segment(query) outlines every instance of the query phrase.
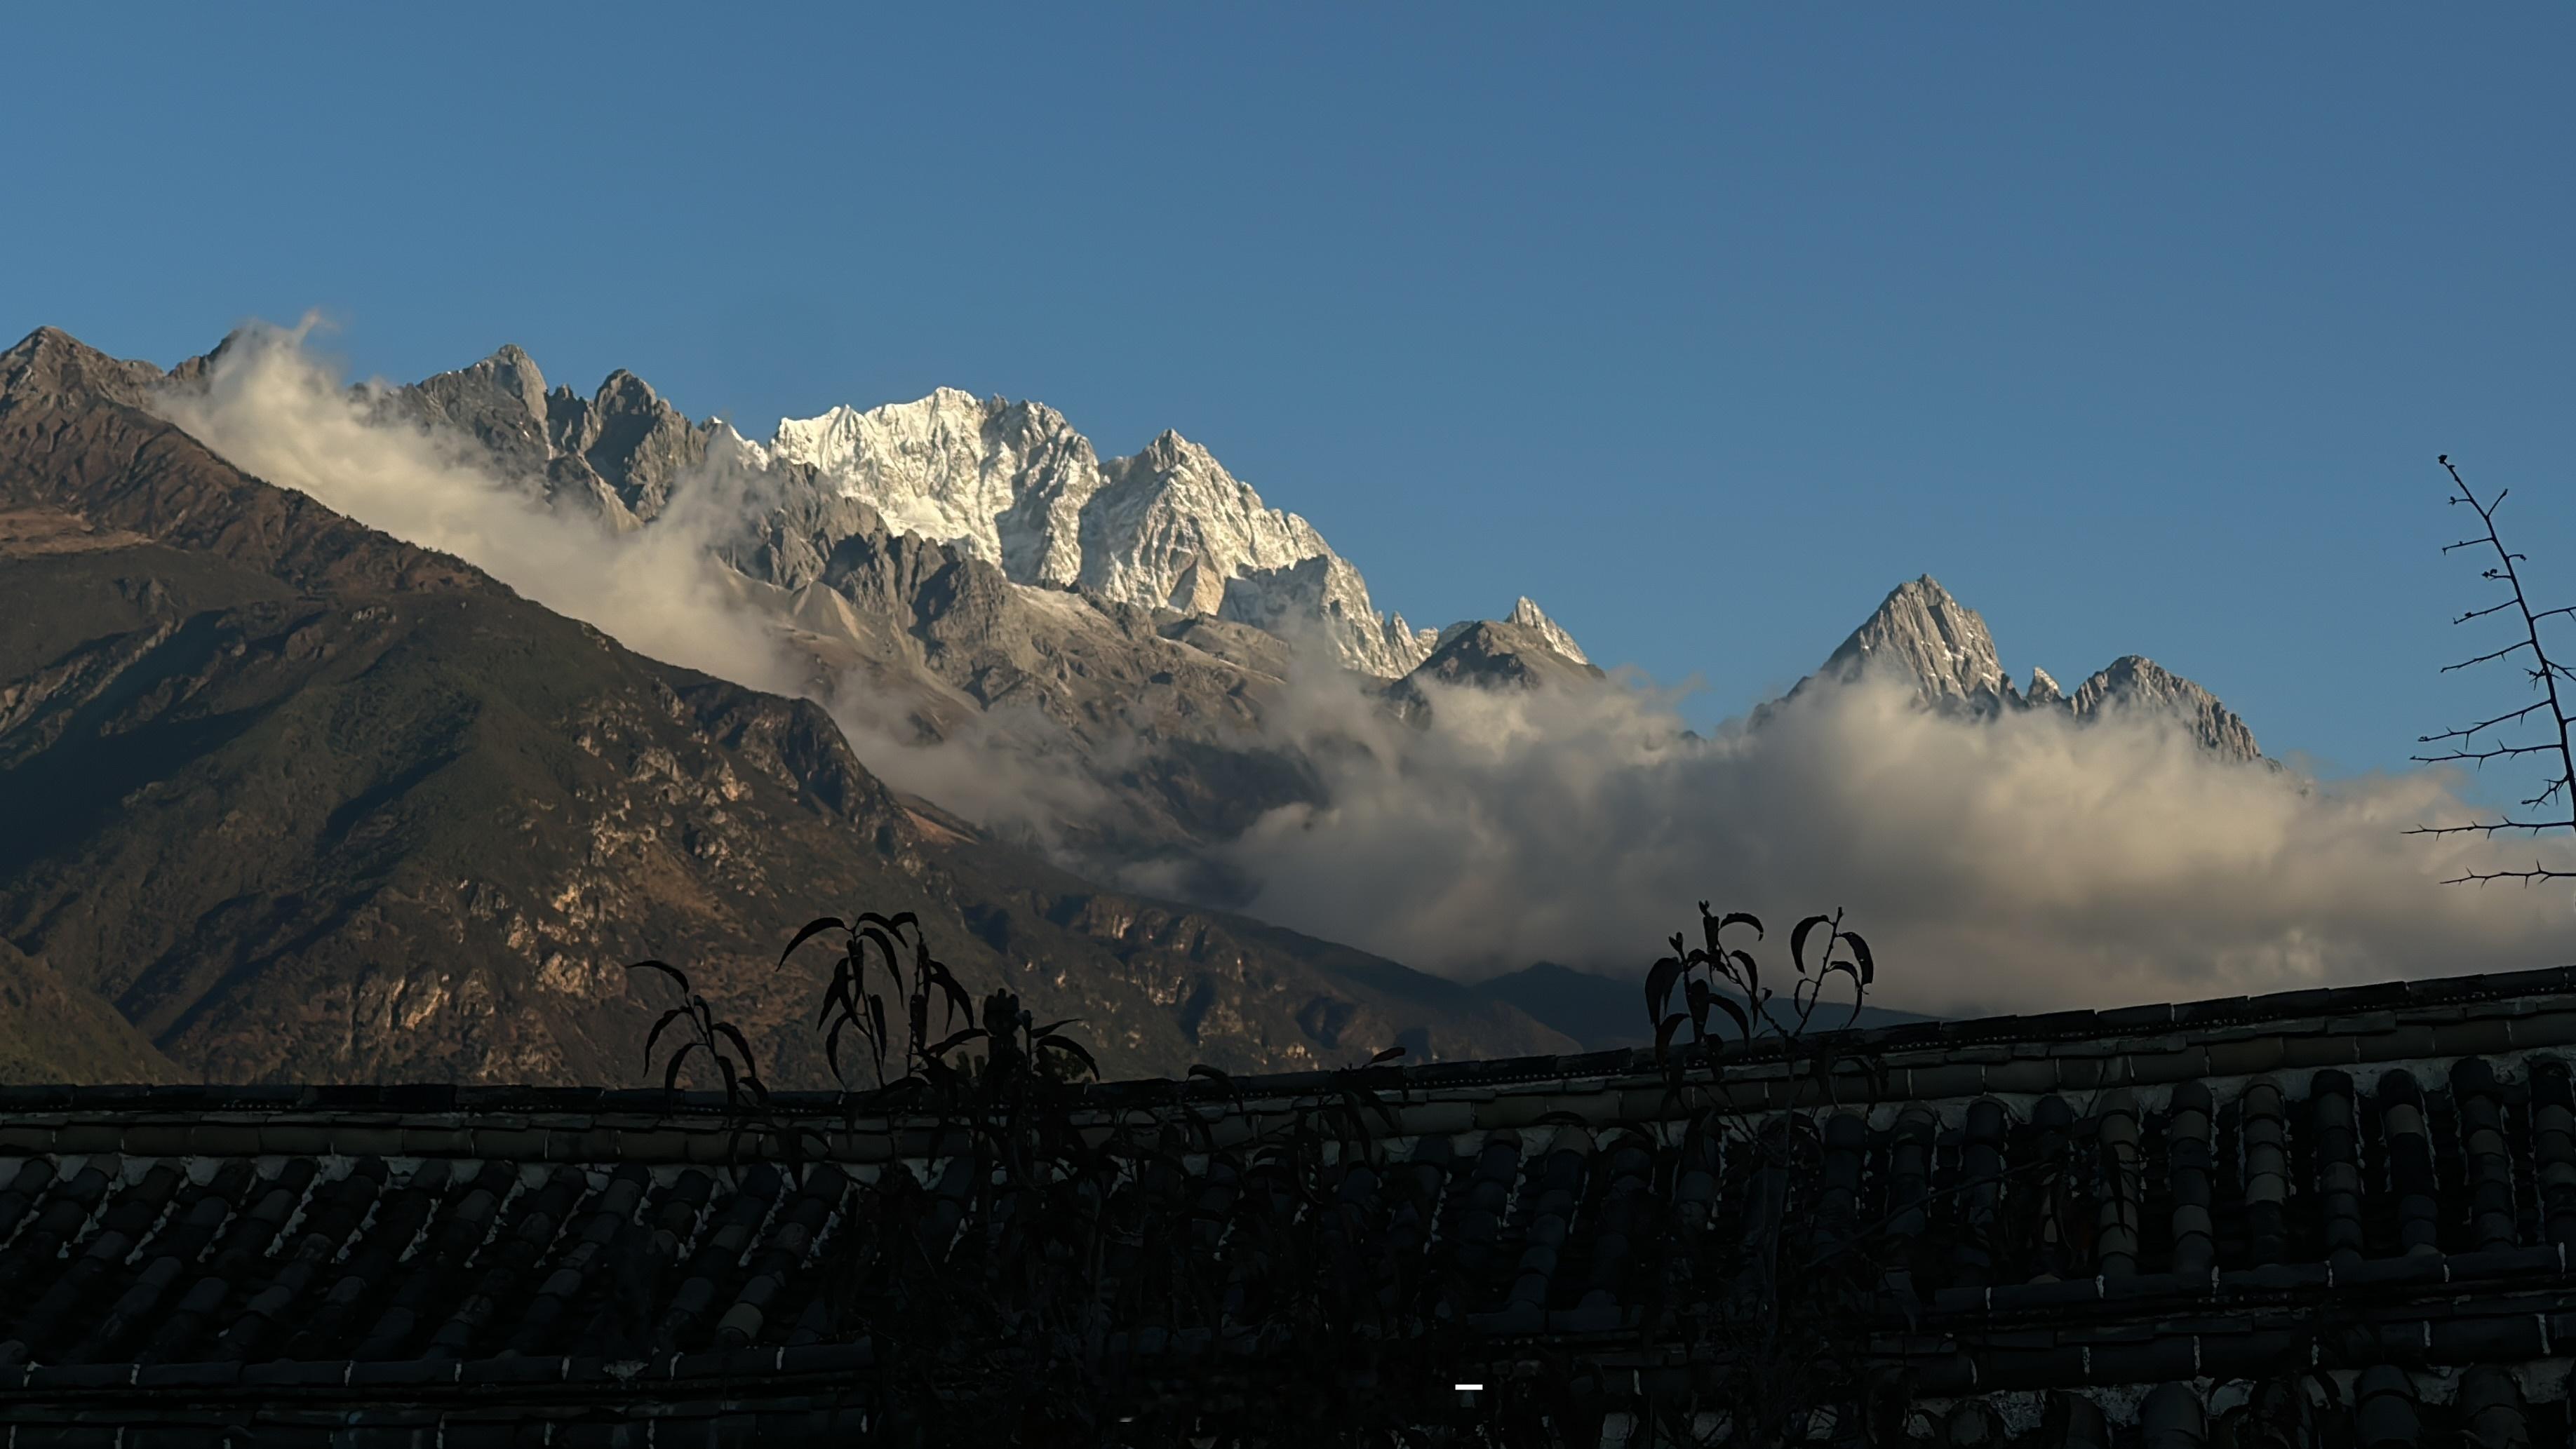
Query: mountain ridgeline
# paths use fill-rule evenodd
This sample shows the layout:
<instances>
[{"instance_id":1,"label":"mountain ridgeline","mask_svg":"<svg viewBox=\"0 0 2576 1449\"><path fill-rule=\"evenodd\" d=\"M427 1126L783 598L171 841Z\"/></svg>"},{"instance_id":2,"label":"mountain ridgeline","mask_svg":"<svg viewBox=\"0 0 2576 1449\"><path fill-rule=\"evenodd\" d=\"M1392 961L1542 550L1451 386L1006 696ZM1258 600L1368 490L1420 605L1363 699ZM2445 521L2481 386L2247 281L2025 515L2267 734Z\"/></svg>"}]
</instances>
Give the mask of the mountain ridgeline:
<instances>
[{"instance_id":1,"label":"mountain ridgeline","mask_svg":"<svg viewBox=\"0 0 2576 1449\"><path fill-rule=\"evenodd\" d=\"M380 395L383 409L451 427L481 443L498 475L589 506L615 529L649 524L668 507L674 482L695 468L763 477L768 526L741 539L754 546L734 560L747 575L792 591L812 583L844 539L873 529L944 545L950 557L986 562L1008 583L1081 595L1099 603L1325 640L1338 664L1369 676L1398 678L1425 660L1450 631L1417 628L1373 609L1364 579L1304 518L1271 507L1198 444L1167 430L1132 457L1106 459L1053 408L941 389L918 401L781 421L767 443L753 443L718 421L693 422L630 372L614 372L589 399L547 383L531 357L513 345L474 365ZM1585 663L1574 640L1523 597L1508 621L1540 629L1552 648Z\"/></svg>"},{"instance_id":2,"label":"mountain ridgeline","mask_svg":"<svg viewBox=\"0 0 2576 1449\"><path fill-rule=\"evenodd\" d=\"M2267 763L2249 727L2205 688L2139 655L2123 655L2088 678L2069 696L2046 671L2034 668L2028 690L2017 689L2003 667L1985 619L1952 597L1934 578L1926 575L1899 585L1832 654L1818 673L1801 681L1791 695L1821 682L1847 682L1870 670L1887 669L1913 684L1922 700L1934 709L1989 718L2007 711L2059 710L2082 722L2131 711L2160 715L2177 722L2200 747L2222 760Z\"/></svg>"},{"instance_id":3,"label":"mountain ridgeline","mask_svg":"<svg viewBox=\"0 0 2576 1449\"><path fill-rule=\"evenodd\" d=\"M1135 457L1105 461L1054 409L943 389L915 402L781 421L768 443L750 443L722 422L693 422L628 372L613 373L589 400L546 384L525 353L507 347L480 363L384 395L380 405L481 439L496 474L595 510L612 529L643 527L662 514L684 476L726 494L728 523L711 543L737 596L767 612L813 664L820 693L835 679L865 680L841 710L897 741L927 743L1002 728L1018 751L1081 777L1086 808L1054 817L1038 846L1084 868L1168 867L1201 898L1241 901L1249 887L1204 857L1273 808L1323 803L1312 760L1265 728L1280 705L1292 647L1322 641L1326 657L1402 718L1427 714L1426 683L1584 688L1607 678L1568 633L1525 596L1503 617L1422 630L1372 611L1362 577L1303 518L1271 508L1199 446L1167 431ZM2085 720L2132 708L2172 716L2216 756L2260 759L2251 731L2203 688L2138 656L2123 656L2067 695L2041 670L2024 693L2005 675L1984 622L1927 576L1898 587L1801 688L1900 666L1932 707L1975 715L2048 706Z\"/></svg>"},{"instance_id":4,"label":"mountain ridgeline","mask_svg":"<svg viewBox=\"0 0 2576 1449\"><path fill-rule=\"evenodd\" d=\"M505 487L618 535L685 529L729 604L762 621L808 685L793 699L656 661L521 596L467 562L393 538L244 472L167 418L167 398L207 387L242 337L169 371L112 359L48 329L0 356L0 938L0 1077L625 1082L643 1075L636 1047L661 1000L621 968L646 956L674 960L751 1035L775 1086L829 1082L809 1021L820 964L775 964L784 935L816 912L912 909L972 989L1009 985L1043 1015L1075 1018L1113 1076L1333 1065L1400 1042L1417 1057L1508 1056L1629 1040L1636 982L1544 966L1471 988L1239 914L1256 884L1231 873L1221 849L1272 809L1326 802L1319 738L1280 727L1319 668L1394 723L1426 727L1445 688L1581 691L1617 686L1527 597L1504 616L1423 630L1374 610L1358 570L1177 433L1108 461L1051 409L943 390L917 402L782 422L766 443L688 416L622 370L586 397L555 385L515 346L459 371L349 396L378 426L427 431ZM2016 690L1981 620L1927 577L1899 587L1798 691L1900 666L1929 707L1983 718L2010 710L2159 711L2224 759L2261 759L2245 724L2192 682L2125 656L2066 695L2042 672ZM878 773L942 742L974 744L974 760L1044 768L1062 800L980 766L920 796Z\"/></svg>"}]
</instances>

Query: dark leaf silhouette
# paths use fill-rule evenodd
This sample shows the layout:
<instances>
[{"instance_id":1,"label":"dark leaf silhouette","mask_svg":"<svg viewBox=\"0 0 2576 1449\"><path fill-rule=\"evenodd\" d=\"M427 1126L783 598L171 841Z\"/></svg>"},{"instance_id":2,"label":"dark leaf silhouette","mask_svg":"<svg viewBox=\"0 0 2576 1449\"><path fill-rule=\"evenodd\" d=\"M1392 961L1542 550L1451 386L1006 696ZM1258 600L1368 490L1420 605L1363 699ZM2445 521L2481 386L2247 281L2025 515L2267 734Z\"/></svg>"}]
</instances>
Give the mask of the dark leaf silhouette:
<instances>
[{"instance_id":1,"label":"dark leaf silhouette","mask_svg":"<svg viewBox=\"0 0 2576 1449\"><path fill-rule=\"evenodd\" d=\"M658 971L673 981L684 995L690 990L688 978L677 968L656 959L630 964L626 969L630 971L647 970Z\"/></svg>"},{"instance_id":2,"label":"dark leaf silhouette","mask_svg":"<svg viewBox=\"0 0 2576 1449\"><path fill-rule=\"evenodd\" d=\"M1655 1050L1659 1060L1666 1054L1671 1039L1677 1029L1688 1021L1687 1013L1675 1012L1664 1017L1656 1026Z\"/></svg>"},{"instance_id":3,"label":"dark leaf silhouette","mask_svg":"<svg viewBox=\"0 0 2576 1449\"><path fill-rule=\"evenodd\" d=\"M960 1029L925 1049L926 1056L943 1057L955 1048L986 1037L986 1031L978 1026Z\"/></svg>"},{"instance_id":4,"label":"dark leaf silhouette","mask_svg":"<svg viewBox=\"0 0 2576 1449\"><path fill-rule=\"evenodd\" d=\"M1831 918L1822 914L1802 919L1794 929L1791 944L1791 952L1797 971L1802 975L1808 974L1810 969L1807 963L1806 944L1814 929L1819 926L1830 926Z\"/></svg>"},{"instance_id":5,"label":"dark leaf silhouette","mask_svg":"<svg viewBox=\"0 0 2576 1449\"><path fill-rule=\"evenodd\" d=\"M1684 970L1683 962L1677 957L1665 957L1655 962L1650 970L1644 989L1649 1014L1660 1014L1668 1003L1674 986Z\"/></svg>"},{"instance_id":6,"label":"dark leaf silhouette","mask_svg":"<svg viewBox=\"0 0 2576 1449\"><path fill-rule=\"evenodd\" d=\"M1861 935L1855 932L1846 931L1842 933L1844 942L1850 947L1857 964L1858 979L1864 987L1874 983L1874 963L1869 947Z\"/></svg>"},{"instance_id":7,"label":"dark leaf silhouette","mask_svg":"<svg viewBox=\"0 0 2576 1449\"><path fill-rule=\"evenodd\" d=\"M847 926L836 917L823 917L810 922L798 931L781 954L779 965L783 967L799 947L814 937L831 930L848 930Z\"/></svg>"},{"instance_id":8,"label":"dark leaf silhouette","mask_svg":"<svg viewBox=\"0 0 2576 1449\"><path fill-rule=\"evenodd\" d=\"M1752 1021L1746 1010L1727 995L1715 994L1711 998L1714 1005L1728 1014L1735 1022L1741 1035L1749 1038L1752 1034Z\"/></svg>"}]
</instances>

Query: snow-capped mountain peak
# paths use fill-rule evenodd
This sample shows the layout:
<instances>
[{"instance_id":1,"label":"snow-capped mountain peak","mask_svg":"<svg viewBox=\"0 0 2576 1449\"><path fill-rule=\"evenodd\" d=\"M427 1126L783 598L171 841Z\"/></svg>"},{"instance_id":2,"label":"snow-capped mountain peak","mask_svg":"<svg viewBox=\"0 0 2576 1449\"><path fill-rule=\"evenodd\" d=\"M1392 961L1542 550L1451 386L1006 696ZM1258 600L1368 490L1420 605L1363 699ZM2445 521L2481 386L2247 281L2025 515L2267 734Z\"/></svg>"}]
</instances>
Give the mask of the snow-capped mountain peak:
<instances>
[{"instance_id":1,"label":"snow-capped mountain peak","mask_svg":"<svg viewBox=\"0 0 2576 1449\"><path fill-rule=\"evenodd\" d=\"M1429 657L1441 636L1375 610L1364 579L1305 518L1270 506L1201 444L1166 429L1132 456L1102 461L1091 442L1051 407L941 387L916 400L863 409L842 404L810 418L783 418L766 442L747 441L727 423L694 424L633 373L613 373L590 400L552 387L523 350L506 346L477 365L385 393L382 405L463 432L488 448L501 474L583 502L619 531L657 518L679 473L719 451L728 468L796 473L795 491L863 504L889 535L916 537L997 566L1009 583L1255 627L1280 637L1321 637L1344 667L1385 678L1400 678ZM1524 598L1513 620L1536 625L1556 652L1586 663L1570 639ZM796 545L806 582L839 540L818 535Z\"/></svg>"},{"instance_id":2,"label":"snow-capped mountain peak","mask_svg":"<svg viewBox=\"0 0 2576 1449\"><path fill-rule=\"evenodd\" d=\"M783 419L764 452L770 459L809 466L829 485L876 508L892 530L951 544L1002 566L1014 581L1064 586L1080 577L1079 519L1083 505L1104 483L1093 448L1058 412L1040 405L979 398L956 388L940 388L917 401L862 410L843 405L811 419Z\"/></svg>"},{"instance_id":3,"label":"snow-capped mountain peak","mask_svg":"<svg viewBox=\"0 0 2576 1449\"><path fill-rule=\"evenodd\" d=\"M1219 617L1276 632L1320 629L1346 666L1374 675L1400 676L1429 654L1429 641L1372 608L1363 578L1304 518L1269 506L1202 446L1168 429L1133 456L1102 461L1090 443L1054 409L942 388L919 400L865 410L839 406L813 419L783 419L764 455L813 468L822 482L877 509L890 529L957 546L997 564L1016 582L1081 588L1117 602Z\"/></svg>"}]
</instances>

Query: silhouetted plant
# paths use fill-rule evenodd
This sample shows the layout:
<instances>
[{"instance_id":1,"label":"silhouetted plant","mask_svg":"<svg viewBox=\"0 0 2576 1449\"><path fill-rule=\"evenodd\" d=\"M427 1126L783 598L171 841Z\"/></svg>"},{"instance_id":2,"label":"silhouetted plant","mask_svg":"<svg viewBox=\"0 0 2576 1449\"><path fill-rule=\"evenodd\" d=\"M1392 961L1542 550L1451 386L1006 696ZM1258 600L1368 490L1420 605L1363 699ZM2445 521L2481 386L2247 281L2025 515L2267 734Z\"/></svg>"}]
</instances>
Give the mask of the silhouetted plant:
<instances>
[{"instance_id":1,"label":"silhouetted plant","mask_svg":"<svg viewBox=\"0 0 2576 1449\"><path fill-rule=\"evenodd\" d=\"M1829 994L1850 993L1839 1027L1855 1022L1875 979L1875 961L1866 939L1844 928L1842 911L1806 917L1791 931L1786 996L1769 985L1754 953L1725 939L1738 927L1763 940L1764 924L1748 912L1717 913L1701 901L1700 945L1678 932L1648 974L1644 995L1666 1088L1666 1120L1679 1120L1682 1172L1704 1171L1722 1188L1701 1231L1674 1221L1659 1246L1683 1268L1684 1293L1651 1306L1658 1326L1686 1342L1690 1358L1710 1371L1692 1390L1649 1403L1652 1431L1673 1442L1771 1443L1804 1436L1818 1411L1838 1412L1847 1438L1870 1391L1862 1320L1895 1270L1888 1248L1902 1210L1875 1226L1862 1222L1860 1156L1853 1144L1829 1144L1825 1129L1834 1109L1874 1102L1884 1086L1871 1062L1837 1053L1834 1036L1814 1030ZM1768 1076L1749 1076L1742 1059L1758 1043Z\"/></svg>"},{"instance_id":2,"label":"silhouetted plant","mask_svg":"<svg viewBox=\"0 0 2576 1449\"><path fill-rule=\"evenodd\" d=\"M1680 1026L1691 1025L1695 1046L1721 1039L1711 1029L1713 1009L1735 1023L1740 1041L1768 1034L1788 1039L1806 1034L1831 978L1841 974L1852 982L1852 999L1844 1027L1856 1020L1876 973L1867 940L1841 927L1842 911L1804 918L1792 932L1791 952L1798 979L1790 994L1794 1021L1782 1021L1769 1010L1777 994L1762 986L1758 962L1748 951L1723 945L1722 936L1731 926L1750 926L1758 942L1764 934L1760 919L1746 913L1711 914L1708 901L1701 901L1703 945L1691 948L1682 932L1669 937L1675 955L1659 959L1650 970L1645 989L1650 1017L1654 1018L1658 1061L1668 1061L1670 1042ZM1806 955L1807 943L1819 926L1826 930L1825 943L1812 970ZM1684 990L1685 1010L1670 1010L1675 988ZM1851 955L1837 959L1837 951L1847 946Z\"/></svg>"},{"instance_id":3,"label":"silhouetted plant","mask_svg":"<svg viewBox=\"0 0 2576 1449\"><path fill-rule=\"evenodd\" d=\"M2538 818L2503 817L2453 826L2416 827L2404 833L2437 836L2476 834L2490 839L2500 832L2576 829L2576 716L2571 716L2559 686L2576 683L2576 673L2549 657L2539 626L2545 619L2576 614L2576 606L2534 611L2517 565L2529 556L2506 549L2496 528L2496 515L2510 490L2500 490L2492 501L2481 501L2463 479L2446 454L2438 459L2458 491L2447 502L2472 508L2484 533L2446 545L2441 552L2480 548L2492 553L2496 565L2483 570L2480 577L2506 585L2510 598L2460 615L2453 624L2466 623L2510 610L2521 636L2504 647L2443 667L2443 673L2516 658L2542 699L2462 728L2418 738L2424 744L2455 743L2457 748L2443 754L2412 757L2421 763L2469 763L2481 770L2490 761L2554 755L2558 770L2535 795L2519 802L2526 811L2546 811L2555 803L2557 813ZM2536 881L2576 877L2576 873L2547 867L2537 860L2530 870L2464 872L2445 884L2515 880L2527 885ZM2537 744L2477 744L2479 737L2507 725L2520 724L2541 714L2554 737Z\"/></svg>"},{"instance_id":4,"label":"silhouetted plant","mask_svg":"<svg viewBox=\"0 0 2576 1449\"><path fill-rule=\"evenodd\" d=\"M643 1051L648 1065L663 1033L675 1024L686 1026L688 1033L668 1058L664 1074L665 1090L676 1092L681 1075L694 1054L703 1053L720 1075L728 1107L738 1107L747 1092L752 1101L765 1103L768 1093L758 1074L755 1059L747 1040L735 1025L716 1017L706 999L692 990L688 976L678 968L657 960L630 964L628 971L657 971L674 982L683 998L680 1004L665 1010L648 1033Z\"/></svg>"},{"instance_id":5,"label":"silhouetted plant","mask_svg":"<svg viewBox=\"0 0 2576 1449\"><path fill-rule=\"evenodd\" d=\"M1061 1032L1071 1019L1036 1028L1022 1019L995 1017L995 1002L987 1001L984 1024L976 1026L973 1000L949 969L933 955L914 912L890 916L866 912L848 921L835 917L817 918L800 930L780 957L782 968L807 941L838 932L844 946L826 986L817 1028L825 1030L825 1058L837 1081L848 1082L839 1058L843 1033L854 1029L866 1045L879 1088L910 1079L938 1085L959 1069L947 1061L948 1054L979 1042L987 1043L987 1060L1006 1063L1022 1051L1043 1069L1097 1073L1088 1051ZM942 1011L943 1039L931 1041L930 1013L935 1002ZM889 997L902 1004L901 1034L888 1014ZM960 1015L971 1024L955 1030ZM883 965L872 970L870 962L881 956ZM901 1074L888 1075L890 1060Z\"/></svg>"}]
</instances>

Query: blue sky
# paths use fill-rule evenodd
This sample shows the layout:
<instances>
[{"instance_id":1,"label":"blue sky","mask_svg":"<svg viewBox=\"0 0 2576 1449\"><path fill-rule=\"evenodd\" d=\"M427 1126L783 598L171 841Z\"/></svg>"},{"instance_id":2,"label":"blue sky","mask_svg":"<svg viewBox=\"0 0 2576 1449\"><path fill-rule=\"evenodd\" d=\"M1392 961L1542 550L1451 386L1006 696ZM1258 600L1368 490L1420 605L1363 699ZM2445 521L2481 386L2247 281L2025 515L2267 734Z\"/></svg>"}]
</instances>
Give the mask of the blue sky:
<instances>
[{"instance_id":1,"label":"blue sky","mask_svg":"<svg viewBox=\"0 0 2576 1449\"><path fill-rule=\"evenodd\" d=\"M764 433L778 415L908 398L943 384L1052 402L1112 453L1175 426L1318 527L1368 574L1380 604L1432 623L1536 596L1604 661L1707 680L1696 715L1732 714L1810 667L1898 581L1928 570L1990 619L2009 667L2076 679L2122 652L2143 652L2213 687L2274 751L2306 750L2336 769L2402 765L2416 735L2521 702L2514 680L2435 675L2473 637L2445 622L2485 598L2473 567L2435 552L2455 531L2435 453L2516 492L2508 514L2553 603L2576 602L2576 86L2576 10L2552 7L1632 7L1616 15L1509 6L622 9L61 7L12 17L13 163L0 233L0 331L55 323L115 352L174 362L244 319L325 310L355 371L412 378L518 342L576 387L630 366L684 405Z\"/></svg>"}]
</instances>

